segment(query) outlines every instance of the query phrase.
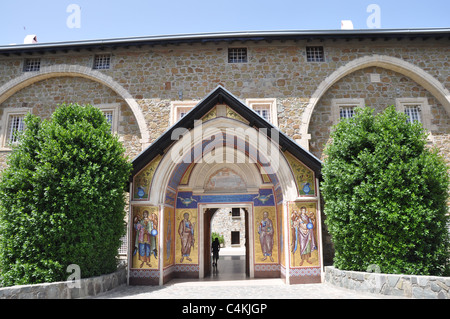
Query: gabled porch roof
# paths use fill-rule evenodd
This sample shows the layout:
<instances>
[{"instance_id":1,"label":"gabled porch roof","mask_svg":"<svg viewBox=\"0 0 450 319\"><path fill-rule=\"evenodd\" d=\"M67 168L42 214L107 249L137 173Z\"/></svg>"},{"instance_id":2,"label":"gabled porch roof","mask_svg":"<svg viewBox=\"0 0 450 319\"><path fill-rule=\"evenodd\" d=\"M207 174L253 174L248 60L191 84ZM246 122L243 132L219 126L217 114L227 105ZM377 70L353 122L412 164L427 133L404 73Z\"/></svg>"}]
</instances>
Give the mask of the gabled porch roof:
<instances>
[{"instance_id":1,"label":"gabled porch roof","mask_svg":"<svg viewBox=\"0 0 450 319\"><path fill-rule=\"evenodd\" d=\"M226 89L219 85L180 120L169 128L157 139L137 156L132 162L133 166L133 170L131 179L142 169L158 155L162 155L175 141L171 139L173 131L179 128L185 128L189 130L194 129L194 120L199 120L218 104L226 104L246 120L249 122L249 126L257 129L266 128L270 138L271 129L276 129L279 134L279 143L281 151L288 151L312 170L320 179L322 162L311 153L303 148L273 125L260 116L254 111L243 103Z\"/></svg>"}]
</instances>

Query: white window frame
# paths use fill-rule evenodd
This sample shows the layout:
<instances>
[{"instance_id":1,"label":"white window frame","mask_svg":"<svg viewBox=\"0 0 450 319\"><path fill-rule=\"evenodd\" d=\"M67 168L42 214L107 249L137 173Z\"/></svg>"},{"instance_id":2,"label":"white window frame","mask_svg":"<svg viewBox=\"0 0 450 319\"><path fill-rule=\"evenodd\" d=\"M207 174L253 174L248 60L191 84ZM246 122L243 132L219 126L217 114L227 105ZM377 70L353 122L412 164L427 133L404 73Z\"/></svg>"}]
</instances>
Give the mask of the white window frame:
<instances>
[{"instance_id":1,"label":"white window frame","mask_svg":"<svg viewBox=\"0 0 450 319\"><path fill-rule=\"evenodd\" d=\"M192 109L198 104L198 101L172 101L171 103L170 116L169 123L171 127L173 125L181 119L179 114L183 111L189 112Z\"/></svg>"},{"instance_id":2,"label":"white window frame","mask_svg":"<svg viewBox=\"0 0 450 319\"><path fill-rule=\"evenodd\" d=\"M270 121L274 126L278 126L278 122L277 105L276 98L254 98L250 99L246 99L246 105L250 108L254 110L255 110L256 107L265 106L266 106L270 113Z\"/></svg>"},{"instance_id":3,"label":"white window frame","mask_svg":"<svg viewBox=\"0 0 450 319\"><path fill-rule=\"evenodd\" d=\"M331 117L332 125L339 123L340 119L340 112L341 108L346 107L351 107L355 108L358 107L363 108L365 105L365 100L362 98L358 98L354 99L332 99Z\"/></svg>"},{"instance_id":4,"label":"white window frame","mask_svg":"<svg viewBox=\"0 0 450 319\"><path fill-rule=\"evenodd\" d=\"M121 103L107 103L109 104L104 104L94 105L103 112L112 112L111 133L114 134L118 134L119 128L120 105L120 104Z\"/></svg>"},{"instance_id":5,"label":"white window frame","mask_svg":"<svg viewBox=\"0 0 450 319\"><path fill-rule=\"evenodd\" d=\"M227 51L227 62L230 64L237 64L248 63L249 61L249 55L248 53L249 51L247 47L229 47ZM230 61L230 53L232 53L231 50L245 50L245 60L241 60L236 57ZM238 54L239 56L239 51Z\"/></svg>"},{"instance_id":6,"label":"white window frame","mask_svg":"<svg viewBox=\"0 0 450 319\"><path fill-rule=\"evenodd\" d=\"M9 136L8 138L9 126L10 118L13 116L21 116L26 117L27 113L31 112L31 108L7 108L3 110L3 114L1 120L1 145L0 150L5 151L9 151L11 150L11 146L9 144Z\"/></svg>"},{"instance_id":7,"label":"white window frame","mask_svg":"<svg viewBox=\"0 0 450 319\"><path fill-rule=\"evenodd\" d=\"M309 45L311 46L306 46L305 53L306 62L309 63L320 63L325 62L325 50L324 46L320 45ZM310 58L308 58L308 55L310 55ZM308 51L312 50L312 52Z\"/></svg>"},{"instance_id":8,"label":"white window frame","mask_svg":"<svg viewBox=\"0 0 450 319\"><path fill-rule=\"evenodd\" d=\"M398 112L404 113L406 108L411 105L419 105L419 110L421 122L424 128L428 130L437 130L436 125L431 124L432 117L431 108L428 103L428 99L423 97L417 98L397 98L395 106Z\"/></svg>"},{"instance_id":9,"label":"white window frame","mask_svg":"<svg viewBox=\"0 0 450 319\"><path fill-rule=\"evenodd\" d=\"M23 63L23 72L39 72L41 68L42 61L41 58L26 58Z\"/></svg>"},{"instance_id":10,"label":"white window frame","mask_svg":"<svg viewBox=\"0 0 450 319\"><path fill-rule=\"evenodd\" d=\"M95 70L101 71L104 70L111 70L112 68L112 66L113 58L111 53L100 53L94 55L93 60L92 68ZM100 58L100 59L105 56L108 56L109 58L109 62L108 67L104 67L102 63L101 66L102 67L96 67L97 65L97 59Z\"/></svg>"}]
</instances>

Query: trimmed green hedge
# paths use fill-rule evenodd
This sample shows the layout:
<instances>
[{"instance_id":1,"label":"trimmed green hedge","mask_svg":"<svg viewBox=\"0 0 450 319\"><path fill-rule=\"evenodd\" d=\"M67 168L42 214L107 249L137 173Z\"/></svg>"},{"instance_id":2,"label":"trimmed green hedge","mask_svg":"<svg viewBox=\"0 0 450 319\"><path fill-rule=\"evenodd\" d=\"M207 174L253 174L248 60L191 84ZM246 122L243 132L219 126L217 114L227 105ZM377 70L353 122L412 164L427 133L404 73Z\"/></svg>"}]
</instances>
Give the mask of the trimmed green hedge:
<instances>
[{"instance_id":1,"label":"trimmed green hedge","mask_svg":"<svg viewBox=\"0 0 450 319\"><path fill-rule=\"evenodd\" d=\"M443 275L448 268L449 244L447 205L449 181L447 167L443 159L435 149L430 149L427 145L427 135L420 123L408 124L406 115L395 111L395 107L390 107L381 113L375 116L370 108L359 109L353 118L341 121L334 129L331 135L331 143L326 147L323 174L322 192L325 203L326 224L333 240L335 251L334 263L338 269L364 271L376 264L383 273L426 275Z\"/></svg>"},{"instance_id":2,"label":"trimmed green hedge","mask_svg":"<svg viewBox=\"0 0 450 319\"><path fill-rule=\"evenodd\" d=\"M66 268L71 264L78 264L83 278L114 272L117 268L117 254L121 243L120 239L125 233L125 187L132 166L124 155L124 148L117 138L110 133L110 128L102 112L95 107L70 104L58 107L49 121L43 121L29 113L25 118L26 129L20 138L20 143L14 147L8 161L9 167L3 171L0 183L0 273L1 284L5 286L24 284L31 284L66 280L70 274Z\"/></svg>"}]
</instances>

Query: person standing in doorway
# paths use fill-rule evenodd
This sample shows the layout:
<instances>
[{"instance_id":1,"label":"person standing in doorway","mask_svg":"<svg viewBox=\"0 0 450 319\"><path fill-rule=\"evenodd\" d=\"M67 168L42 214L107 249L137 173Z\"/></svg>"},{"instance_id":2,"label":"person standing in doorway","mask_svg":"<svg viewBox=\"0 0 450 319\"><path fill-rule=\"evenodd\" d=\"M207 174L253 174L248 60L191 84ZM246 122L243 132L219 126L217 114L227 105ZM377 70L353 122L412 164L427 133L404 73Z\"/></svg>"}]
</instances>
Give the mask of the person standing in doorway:
<instances>
[{"instance_id":1,"label":"person standing in doorway","mask_svg":"<svg viewBox=\"0 0 450 319\"><path fill-rule=\"evenodd\" d=\"M211 249L213 256L213 266L216 266L217 268L217 262L219 258L220 245L217 236L213 242L212 241Z\"/></svg>"}]
</instances>

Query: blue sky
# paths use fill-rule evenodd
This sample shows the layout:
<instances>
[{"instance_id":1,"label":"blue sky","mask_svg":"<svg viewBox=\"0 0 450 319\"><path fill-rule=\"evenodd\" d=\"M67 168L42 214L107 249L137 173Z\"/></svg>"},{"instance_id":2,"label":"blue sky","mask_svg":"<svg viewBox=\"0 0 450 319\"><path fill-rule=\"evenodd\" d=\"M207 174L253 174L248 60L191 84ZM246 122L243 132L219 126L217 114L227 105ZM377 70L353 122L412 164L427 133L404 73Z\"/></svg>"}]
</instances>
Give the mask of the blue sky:
<instances>
[{"instance_id":1,"label":"blue sky","mask_svg":"<svg viewBox=\"0 0 450 319\"><path fill-rule=\"evenodd\" d=\"M355 29L370 29L366 21L374 12L367 12L368 5L375 4L379 7L380 29L409 28L449 27L450 0L429 0L425 1L407 0L307 0L228 0L224 1L206 0L64 0L0 0L0 46L14 43L21 44L27 34L36 34L39 42L53 42L173 34L237 31L300 30L317 30L340 29L341 20L352 20ZM75 16L76 11L68 9L71 4L77 5L81 10L79 15Z\"/></svg>"}]
</instances>

